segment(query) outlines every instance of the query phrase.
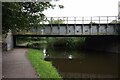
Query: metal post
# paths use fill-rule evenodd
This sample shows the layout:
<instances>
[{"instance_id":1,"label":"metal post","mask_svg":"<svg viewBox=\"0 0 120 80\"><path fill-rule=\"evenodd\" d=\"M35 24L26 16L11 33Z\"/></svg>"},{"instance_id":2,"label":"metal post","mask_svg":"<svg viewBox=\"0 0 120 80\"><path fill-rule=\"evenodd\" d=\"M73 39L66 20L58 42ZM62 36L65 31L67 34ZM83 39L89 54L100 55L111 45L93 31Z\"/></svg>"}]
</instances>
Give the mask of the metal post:
<instances>
[{"instance_id":1,"label":"metal post","mask_svg":"<svg viewBox=\"0 0 120 80\"><path fill-rule=\"evenodd\" d=\"M82 17L82 28L81 26L82 31L82 35L83 35L83 31L84 23L84 17Z\"/></svg>"},{"instance_id":2,"label":"metal post","mask_svg":"<svg viewBox=\"0 0 120 80\"><path fill-rule=\"evenodd\" d=\"M107 26L105 27L106 31L106 36L107 34L108 22L109 18L108 20L109 17L107 15Z\"/></svg>"},{"instance_id":3,"label":"metal post","mask_svg":"<svg viewBox=\"0 0 120 80\"><path fill-rule=\"evenodd\" d=\"M75 32L76 28L75 29L76 25L76 17L74 17L74 34L75 36Z\"/></svg>"},{"instance_id":4,"label":"metal post","mask_svg":"<svg viewBox=\"0 0 120 80\"><path fill-rule=\"evenodd\" d=\"M68 30L68 16L67 18L67 23L66 32L67 35L68 31L67 33Z\"/></svg>"},{"instance_id":5,"label":"metal post","mask_svg":"<svg viewBox=\"0 0 120 80\"><path fill-rule=\"evenodd\" d=\"M59 21L60 17L58 17L58 27L59 33L58 33L60 36L60 22L59 24L60 20Z\"/></svg>"},{"instance_id":6,"label":"metal post","mask_svg":"<svg viewBox=\"0 0 120 80\"><path fill-rule=\"evenodd\" d=\"M99 26L97 28L97 33L99 36L99 32L100 22L100 15L99 17Z\"/></svg>"},{"instance_id":7,"label":"metal post","mask_svg":"<svg viewBox=\"0 0 120 80\"><path fill-rule=\"evenodd\" d=\"M63 17L63 21L65 22L65 18L64 20L65 17ZM63 23L62 22L62 24L63 24ZM66 29L67 29L67 28L66 27ZM64 35L65 35L65 34L64 33Z\"/></svg>"},{"instance_id":8,"label":"metal post","mask_svg":"<svg viewBox=\"0 0 120 80\"><path fill-rule=\"evenodd\" d=\"M91 36L91 32L92 22L92 16L91 19L91 25L89 26L90 30L90 34Z\"/></svg>"},{"instance_id":9,"label":"metal post","mask_svg":"<svg viewBox=\"0 0 120 80\"><path fill-rule=\"evenodd\" d=\"M113 25L114 30L114 34L116 34L116 30L118 29L117 25L119 20L117 16L114 18L116 18L115 27Z\"/></svg>"},{"instance_id":10,"label":"metal post","mask_svg":"<svg viewBox=\"0 0 120 80\"><path fill-rule=\"evenodd\" d=\"M52 18L54 17L51 17L51 36L53 32L52 31Z\"/></svg>"},{"instance_id":11,"label":"metal post","mask_svg":"<svg viewBox=\"0 0 120 80\"><path fill-rule=\"evenodd\" d=\"M109 17L107 15L107 24L108 26L108 22L109 18L108 20Z\"/></svg>"},{"instance_id":12,"label":"metal post","mask_svg":"<svg viewBox=\"0 0 120 80\"><path fill-rule=\"evenodd\" d=\"M120 0L118 3L118 20L120 20Z\"/></svg>"}]
</instances>

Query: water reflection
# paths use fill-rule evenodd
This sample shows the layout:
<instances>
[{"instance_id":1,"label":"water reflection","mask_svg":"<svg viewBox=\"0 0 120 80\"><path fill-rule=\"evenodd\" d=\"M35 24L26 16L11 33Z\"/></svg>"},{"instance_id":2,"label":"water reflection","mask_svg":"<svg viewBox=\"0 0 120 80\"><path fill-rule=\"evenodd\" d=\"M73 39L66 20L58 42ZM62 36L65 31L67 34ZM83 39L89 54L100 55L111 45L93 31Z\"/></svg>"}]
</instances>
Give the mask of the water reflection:
<instances>
[{"instance_id":1,"label":"water reflection","mask_svg":"<svg viewBox=\"0 0 120 80\"><path fill-rule=\"evenodd\" d=\"M94 76L96 78L115 78L118 74L118 61L116 57L117 57L116 54L112 54L103 52L79 52L77 51L67 52L63 50L64 51L54 50L48 50L49 57L46 57L46 60L52 61L54 66L58 69L59 73L63 76L61 77L68 78L80 78L84 76L85 78L85 76L89 77L93 77Z\"/></svg>"},{"instance_id":2,"label":"water reflection","mask_svg":"<svg viewBox=\"0 0 120 80\"><path fill-rule=\"evenodd\" d=\"M79 52L79 53L76 51L67 52L66 50L57 50L59 49L55 50L51 50L47 49L49 50L47 51L49 55L48 59L49 58L56 58L60 59L58 58L64 59L62 58L70 59L77 58L84 59L85 57L85 56L84 52Z\"/></svg>"}]
</instances>

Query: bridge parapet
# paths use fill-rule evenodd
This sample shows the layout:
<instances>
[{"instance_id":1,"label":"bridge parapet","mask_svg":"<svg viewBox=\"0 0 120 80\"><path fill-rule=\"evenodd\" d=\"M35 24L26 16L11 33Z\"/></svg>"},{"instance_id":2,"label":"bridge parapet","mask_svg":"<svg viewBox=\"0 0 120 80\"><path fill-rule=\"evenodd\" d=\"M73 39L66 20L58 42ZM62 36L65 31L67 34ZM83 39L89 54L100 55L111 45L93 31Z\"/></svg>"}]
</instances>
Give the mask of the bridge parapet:
<instances>
[{"instance_id":1,"label":"bridge parapet","mask_svg":"<svg viewBox=\"0 0 120 80\"><path fill-rule=\"evenodd\" d=\"M47 17L47 20L43 23L46 24L52 24L50 23L55 24L105 24L114 23L118 23L118 16L88 16L84 17ZM53 22L56 21L58 22Z\"/></svg>"},{"instance_id":2,"label":"bridge parapet","mask_svg":"<svg viewBox=\"0 0 120 80\"><path fill-rule=\"evenodd\" d=\"M118 35L117 31L120 25L119 21L118 20L118 16L97 16L93 17L48 17L46 22L45 23L40 25L41 26L36 28L32 28L28 31L25 31L24 34L29 35ZM56 23L54 23L54 21L59 21ZM62 24L61 22L62 20ZM19 32L18 34L20 34Z\"/></svg>"}]
</instances>

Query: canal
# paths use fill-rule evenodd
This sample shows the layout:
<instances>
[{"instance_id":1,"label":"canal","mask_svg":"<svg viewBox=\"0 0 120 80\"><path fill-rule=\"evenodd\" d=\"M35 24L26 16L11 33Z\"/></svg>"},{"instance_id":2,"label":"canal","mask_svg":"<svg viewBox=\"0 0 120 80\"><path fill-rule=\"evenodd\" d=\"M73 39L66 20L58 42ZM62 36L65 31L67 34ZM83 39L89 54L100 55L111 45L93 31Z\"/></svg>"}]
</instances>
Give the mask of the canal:
<instances>
[{"instance_id":1,"label":"canal","mask_svg":"<svg viewBox=\"0 0 120 80\"><path fill-rule=\"evenodd\" d=\"M62 77L65 78L118 78L119 73L118 64L119 63L118 58L118 53L113 53L101 51L94 51L82 50L82 47L85 47L83 43L84 43L85 38L71 38L67 39L61 38L38 38L38 40L35 36L35 38L29 38L28 36L27 42L23 42L25 43L29 43L26 45L30 48L36 48L40 50L43 50L43 54L45 50L45 60L47 61L51 61L53 65L57 70ZM32 41L30 40L28 39L32 39ZM34 39L36 40L33 40Z\"/></svg>"},{"instance_id":2,"label":"canal","mask_svg":"<svg viewBox=\"0 0 120 80\"><path fill-rule=\"evenodd\" d=\"M48 50L47 56L46 56L45 60L51 61L63 78L116 78L118 75L118 58L117 54L102 52L98 52L94 51L96 52L91 51L93 52L89 52L83 51L84 52L78 51L67 52L64 50L60 50L56 49L58 50Z\"/></svg>"}]
</instances>

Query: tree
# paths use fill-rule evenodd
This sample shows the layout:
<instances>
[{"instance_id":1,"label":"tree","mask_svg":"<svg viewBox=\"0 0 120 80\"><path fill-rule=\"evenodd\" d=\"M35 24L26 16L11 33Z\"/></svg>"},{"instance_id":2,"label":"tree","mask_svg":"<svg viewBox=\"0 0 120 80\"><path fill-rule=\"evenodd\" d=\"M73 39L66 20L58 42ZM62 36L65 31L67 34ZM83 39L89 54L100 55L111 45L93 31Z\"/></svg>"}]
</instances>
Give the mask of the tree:
<instances>
[{"instance_id":1,"label":"tree","mask_svg":"<svg viewBox=\"0 0 120 80\"><path fill-rule=\"evenodd\" d=\"M60 19L54 20L52 17L52 20L48 21L50 25L51 24L64 24L64 20Z\"/></svg>"},{"instance_id":2,"label":"tree","mask_svg":"<svg viewBox=\"0 0 120 80\"><path fill-rule=\"evenodd\" d=\"M53 8L57 6L53 4L52 4L49 2L8 2L10 3L6 2L3 2L2 5L2 28L3 28L2 30L3 34L7 32L8 30L9 29L10 29L15 32L18 31L24 30L28 29L32 27L38 27L41 21L42 22L43 22L47 20L46 16L43 13L43 11L48 9L49 8L55 9ZM58 6L61 8L64 8L60 6Z\"/></svg>"}]
</instances>

